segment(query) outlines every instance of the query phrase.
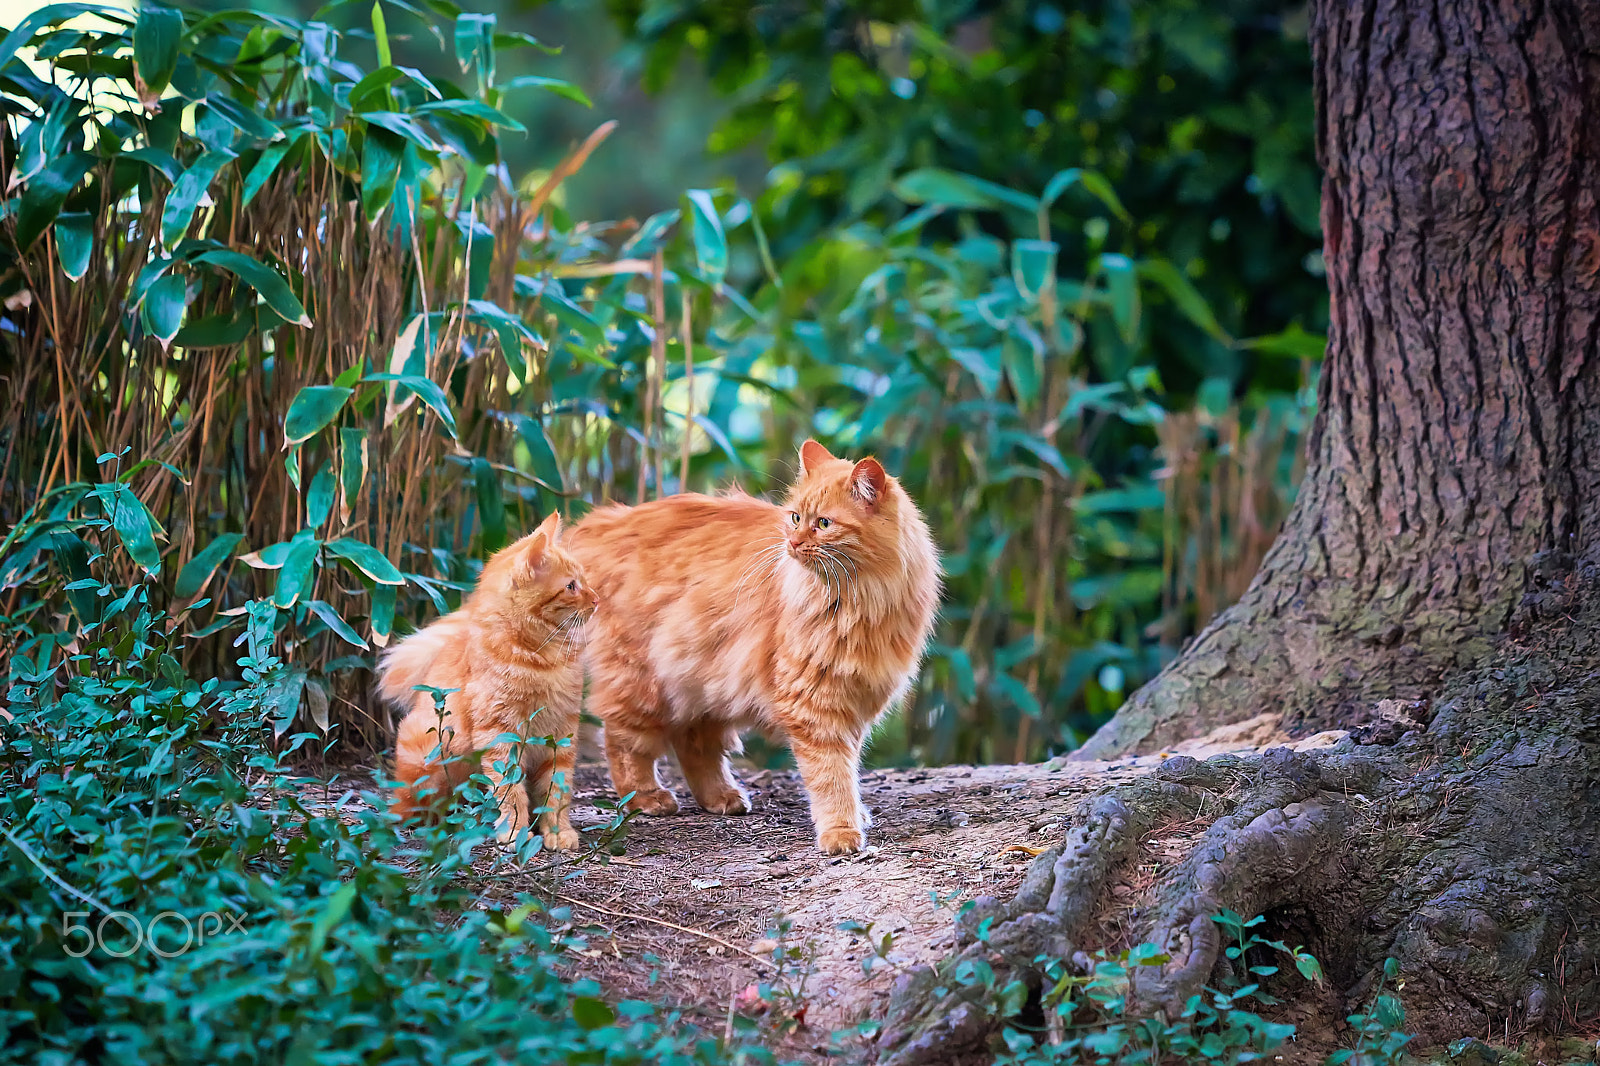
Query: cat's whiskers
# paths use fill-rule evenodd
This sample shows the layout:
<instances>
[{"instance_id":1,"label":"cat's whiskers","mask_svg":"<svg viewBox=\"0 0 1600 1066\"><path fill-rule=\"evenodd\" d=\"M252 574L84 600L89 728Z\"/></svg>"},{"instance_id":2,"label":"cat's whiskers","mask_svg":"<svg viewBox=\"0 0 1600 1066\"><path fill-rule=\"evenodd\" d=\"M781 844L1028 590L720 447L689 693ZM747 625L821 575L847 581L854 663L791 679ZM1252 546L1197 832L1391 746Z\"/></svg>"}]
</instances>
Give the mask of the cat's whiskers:
<instances>
[{"instance_id":1,"label":"cat's whiskers","mask_svg":"<svg viewBox=\"0 0 1600 1066\"><path fill-rule=\"evenodd\" d=\"M847 578L849 584L853 606L859 606L859 569L853 559L840 549L831 545L820 546L820 550L824 556L833 560L840 566L842 579Z\"/></svg>"}]
</instances>

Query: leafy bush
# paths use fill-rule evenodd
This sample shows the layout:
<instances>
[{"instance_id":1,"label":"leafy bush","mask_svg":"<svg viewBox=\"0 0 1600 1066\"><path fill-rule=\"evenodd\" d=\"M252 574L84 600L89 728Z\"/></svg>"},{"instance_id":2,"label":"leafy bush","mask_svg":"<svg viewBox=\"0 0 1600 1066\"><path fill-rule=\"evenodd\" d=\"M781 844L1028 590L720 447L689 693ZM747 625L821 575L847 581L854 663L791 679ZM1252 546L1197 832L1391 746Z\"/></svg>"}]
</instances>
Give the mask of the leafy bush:
<instances>
[{"instance_id":1,"label":"leafy bush","mask_svg":"<svg viewBox=\"0 0 1600 1066\"><path fill-rule=\"evenodd\" d=\"M93 619L76 635L6 621L12 646L0 743L0 1029L0 1061L23 1063L117 1062L442 1062L525 1059L548 1062L722 1062L735 1051L643 1003L606 1004L592 982L569 983L557 973L562 954L584 941L564 910L548 911L531 896L496 904L493 812L483 791L435 828L401 836L377 795L333 794L292 777L270 745L269 717L292 673L274 652L278 608L263 600L246 605L239 682L199 681L182 671L173 634L142 584L124 588L101 576L118 568L100 549L111 536L112 518L85 518L63 500L27 532L54 537L37 587L59 583ZM289 750L318 738L302 732L290 738Z\"/></svg>"},{"instance_id":2,"label":"leafy bush","mask_svg":"<svg viewBox=\"0 0 1600 1066\"><path fill-rule=\"evenodd\" d=\"M1031 191L927 166L898 175L889 190L909 212L893 224L832 230L774 260L762 220L772 205L704 189L639 224L575 223L552 201L612 128L604 123L545 179L518 184L498 161L508 92L571 88L535 74L500 80L498 55L534 42L445 3L446 27L401 5L379 5L359 35L314 18L65 4L33 15L0 43L9 213L0 222L0 370L12 383L0 423L0 520L13 524L68 485L109 507L130 554L116 580L138 583L188 638L174 655L194 675L234 676L225 641L255 598L274 602L289 674L273 713L281 737L297 724L373 752L388 744L386 713L370 704L366 667L399 626L454 605L484 555L546 512L739 480L758 491L775 486L804 435L820 434L845 451L879 450L928 509L947 552L949 590L933 663L900 723L876 747L881 761L1027 758L1075 744L1249 577L1291 496L1294 448L1309 394L1256 396L1241 410L1222 386L1187 413L1168 412L1152 309L1231 351L1309 351L1306 333L1242 341L1227 329L1181 268L1106 231L1059 230L1059 204L1076 197L1126 228L1136 226L1101 173L1072 167ZM462 85L392 63L390 18L451 38ZM18 540L0 566L15 587L42 546ZM85 625L71 598L47 605Z\"/></svg>"}]
</instances>

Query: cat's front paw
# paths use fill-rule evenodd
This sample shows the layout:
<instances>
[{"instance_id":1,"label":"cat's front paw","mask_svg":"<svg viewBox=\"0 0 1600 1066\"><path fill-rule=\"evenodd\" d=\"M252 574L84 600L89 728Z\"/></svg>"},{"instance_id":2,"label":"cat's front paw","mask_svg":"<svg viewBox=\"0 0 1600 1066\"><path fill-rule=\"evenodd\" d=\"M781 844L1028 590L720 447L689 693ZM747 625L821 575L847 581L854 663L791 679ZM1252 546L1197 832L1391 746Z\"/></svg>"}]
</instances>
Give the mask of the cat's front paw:
<instances>
[{"instance_id":1,"label":"cat's front paw","mask_svg":"<svg viewBox=\"0 0 1600 1066\"><path fill-rule=\"evenodd\" d=\"M710 813L729 815L746 815L753 809L749 795L741 788L734 788L702 804L703 809Z\"/></svg>"},{"instance_id":2,"label":"cat's front paw","mask_svg":"<svg viewBox=\"0 0 1600 1066\"><path fill-rule=\"evenodd\" d=\"M679 811L679 803L670 791L660 788L639 792L626 804L629 809L652 815L672 815Z\"/></svg>"},{"instance_id":3,"label":"cat's front paw","mask_svg":"<svg viewBox=\"0 0 1600 1066\"><path fill-rule=\"evenodd\" d=\"M861 830L851 827L836 827L819 831L817 839L818 846L824 855L834 855L859 852L865 843L865 835Z\"/></svg>"},{"instance_id":4,"label":"cat's front paw","mask_svg":"<svg viewBox=\"0 0 1600 1066\"><path fill-rule=\"evenodd\" d=\"M545 850L575 850L581 845L580 837L577 831L571 827L554 830L546 831L543 836Z\"/></svg>"}]
</instances>

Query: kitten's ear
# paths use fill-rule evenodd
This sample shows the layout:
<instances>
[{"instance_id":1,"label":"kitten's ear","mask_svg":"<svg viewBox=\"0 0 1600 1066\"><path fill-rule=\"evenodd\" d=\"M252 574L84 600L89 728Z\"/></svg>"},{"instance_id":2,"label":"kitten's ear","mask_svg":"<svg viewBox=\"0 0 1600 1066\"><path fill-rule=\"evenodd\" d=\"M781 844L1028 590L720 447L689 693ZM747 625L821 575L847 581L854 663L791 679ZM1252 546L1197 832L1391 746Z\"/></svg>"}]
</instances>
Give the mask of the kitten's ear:
<instances>
[{"instance_id":1,"label":"kitten's ear","mask_svg":"<svg viewBox=\"0 0 1600 1066\"><path fill-rule=\"evenodd\" d=\"M869 511L875 510L882 500L887 490L888 475L882 466L876 459L869 457L857 462L852 471L850 482L850 492L853 498Z\"/></svg>"},{"instance_id":2,"label":"kitten's ear","mask_svg":"<svg viewBox=\"0 0 1600 1066\"><path fill-rule=\"evenodd\" d=\"M537 527L536 532L544 534L550 544L558 543L563 527L561 516L558 511L554 511Z\"/></svg>"},{"instance_id":3,"label":"kitten's ear","mask_svg":"<svg viewBox=\"0 0 1600 1066\"><path fill-rule=\"evenodd\" d=\"M802 469L806 474L810 474L822 464L834 460L834 456L822 445L814 439L807 439L800 449L800 457Z\"/></svg>"},{"instance_id":4,"label":"kitten's ear","mask_svg":"<svg viewBox=\"0 0 1600 1066\"><path fill-rule=\"evenodd\" d=\"M546 528L548 520L526 537L518 562L521 568L527 573L531 575L543 564L546 554L555 541Z\"/></svg>"}]
</instances>

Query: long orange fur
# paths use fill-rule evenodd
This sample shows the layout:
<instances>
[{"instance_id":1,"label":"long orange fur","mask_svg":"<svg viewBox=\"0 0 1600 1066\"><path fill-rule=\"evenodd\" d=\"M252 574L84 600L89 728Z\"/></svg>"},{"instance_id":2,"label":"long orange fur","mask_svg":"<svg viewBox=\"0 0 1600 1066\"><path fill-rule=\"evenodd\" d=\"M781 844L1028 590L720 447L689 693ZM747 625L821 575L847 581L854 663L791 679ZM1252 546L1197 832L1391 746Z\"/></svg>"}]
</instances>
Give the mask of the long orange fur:
<instances>
[{"instance_id":1,"label":"long orange fur","mask_svg":"<svg viewBox=\"0 0 1600 1066\"><path fill-rule=\"evenodd\" d=\"M452 788L473 773L475 761L494 787L501 810L499 839L509 840L530 823L532 806L546 807L537 822L548 848L574 848L580 842L568 816L583 679L578 640L582 624L599 602L585 582L581 566L561 547L561 517L553 513L533 532L495 554L486 564L476 588L455 612L414 633L387 652L380 667L379 695L407 712L398 730L394 772L398 782L391 809L405 817L433 814ZM506 733L521 737L522 784L508 784L497 766L510 769L513 745L496 740ZM416 685L450 690L441 716L430 693L416 691ZM568 740L553 750L537 739Z\"/></svg>"},{"instance_id":2,"label":"long orange fur","mask_svg":"<svg viewBox=\"0 0 1600 1066\"><path fill-rule=\"evenodd\" d=\"M738 729L751 727L788 740L807 788L818 847L829 855L862 848L870 819L859 795L858 763L873 722L900 703L914 679L935 615L939 592L937 550L915 503L874 458L851 464L809 440L801 449L801 473L782 506L746 496L679 495L634 507L615 505L599 508L573 526L568 543L607 605L588 625L585 655L590 675L590 709L604 721L612 783L619 796L636 793L629 805L651 814L673 813L678 803L655 772L658 758L672 748L697 803L710 812L737 814L749 810L749 796L732 775L726 754L741 750Z\"/></svg>"}]
</instances>

